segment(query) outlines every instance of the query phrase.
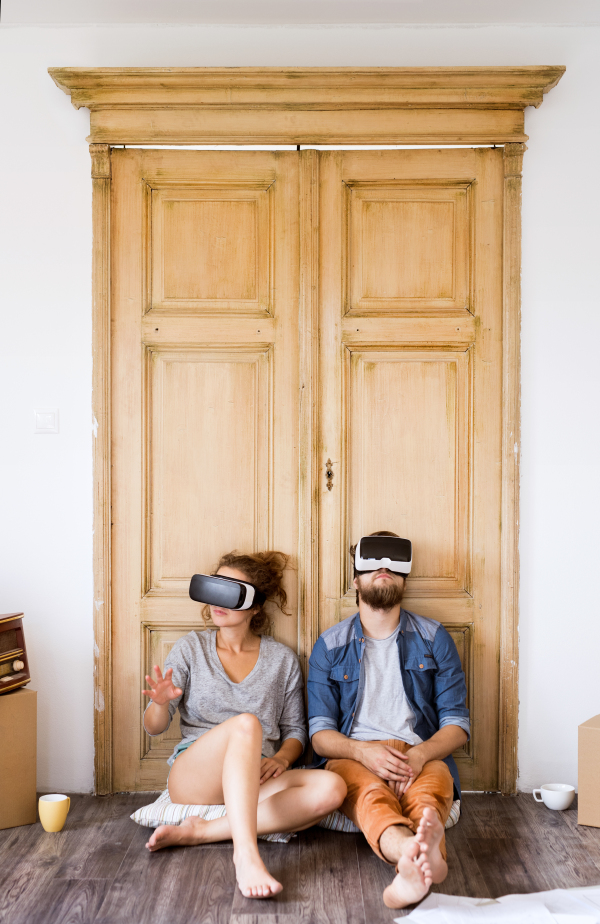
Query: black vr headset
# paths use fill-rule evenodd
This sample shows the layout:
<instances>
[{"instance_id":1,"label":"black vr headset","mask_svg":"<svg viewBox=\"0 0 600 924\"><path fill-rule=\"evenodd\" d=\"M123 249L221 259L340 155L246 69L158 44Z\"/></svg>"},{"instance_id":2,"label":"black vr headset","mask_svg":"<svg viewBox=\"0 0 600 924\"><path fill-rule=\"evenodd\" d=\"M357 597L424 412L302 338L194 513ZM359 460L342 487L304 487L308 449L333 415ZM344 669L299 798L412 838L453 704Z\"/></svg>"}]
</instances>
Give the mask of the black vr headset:
<instances>
[{"instance_id":1,"label":"black vr headset","mask_svg":"<svg viewBox=\"0 0 600 924\"><path fill-rule=\"evenodd\" d=\"M355 570L359 572L374 571L385 568L391 571L405 576L410 573L412 564L412 545L410 540L396 537L374 535L361 538L356 547L354 562Z\"/></svg>"},{"instance_id":2,"label":"black vr headset","mask_svg":"<svg viewBox=\"0 0 600 924\"><path fill-rule=\"evenodd\" d=\"M189 595L194 601L217 606L232 610L247 610L254 606L262 605L267 597L252 584L221 575L194 574L190 582Z\"/></svg>"}]
</instances>

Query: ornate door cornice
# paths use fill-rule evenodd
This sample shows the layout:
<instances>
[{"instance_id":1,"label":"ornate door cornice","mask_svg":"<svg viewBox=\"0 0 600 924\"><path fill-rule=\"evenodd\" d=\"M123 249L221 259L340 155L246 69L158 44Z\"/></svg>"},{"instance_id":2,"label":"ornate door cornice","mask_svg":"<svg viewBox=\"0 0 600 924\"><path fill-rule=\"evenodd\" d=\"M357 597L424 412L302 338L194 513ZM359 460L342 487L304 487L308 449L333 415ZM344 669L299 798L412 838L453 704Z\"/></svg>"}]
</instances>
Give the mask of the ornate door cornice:
<instances>
[{"instance_id":1,"label":"ornate door cornice","mask_svg":"<svg viewBox=\"0 0 600 924\"><path fill-rule=\"evenodd\" d=\"M52 68L48 71L57 85L70 96L75 108L88 107L91 112L91 142L113 144L316 143L339 144L474 144L520 142L528 140L524 132L524 108L541 104L544 94L558 83L565 69L562 65L523 67L376 68Z\"/></svg>"}]
</instances>

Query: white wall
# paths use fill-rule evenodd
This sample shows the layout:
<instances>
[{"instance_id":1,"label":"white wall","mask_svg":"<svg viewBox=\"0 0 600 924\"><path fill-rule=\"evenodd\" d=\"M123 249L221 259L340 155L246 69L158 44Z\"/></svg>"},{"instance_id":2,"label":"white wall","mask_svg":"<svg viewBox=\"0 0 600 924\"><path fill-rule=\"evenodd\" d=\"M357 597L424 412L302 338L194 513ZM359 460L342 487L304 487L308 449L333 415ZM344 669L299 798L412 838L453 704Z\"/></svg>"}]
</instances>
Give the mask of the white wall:
<instances>
[{"instance_id":1,"label":"white wall","mask_svg":"<svg viewBox=\"0 0 600 924\"><path fill-rule=\"evenodd\" d=\"M522 347L523 417L521 511L520 786L526 790L547 781L577 782L577 724L600 711L598 675L600 624L594 574L600 551L599 372L593 358L600 335L597 271L600 240L597 217L600 212L598 82L599 29L576 27L217 27L195 26L7 27L0 27L0 161L1 429L4 439L0 462L2 596L0 612L23 609L32 671L39 698L39 788L84 791L93 786L92 607L91 331L90 314L91 227L87 111L75 111L45 73L48 66L383 65L387 66L567 64L567 73L538 110L527 109L526 128L531 137L525 163L523 207L523 316ZM32 435L32 409L37 406L60 407L62 432L56 436Z\"/></svg>"}]
</instances>

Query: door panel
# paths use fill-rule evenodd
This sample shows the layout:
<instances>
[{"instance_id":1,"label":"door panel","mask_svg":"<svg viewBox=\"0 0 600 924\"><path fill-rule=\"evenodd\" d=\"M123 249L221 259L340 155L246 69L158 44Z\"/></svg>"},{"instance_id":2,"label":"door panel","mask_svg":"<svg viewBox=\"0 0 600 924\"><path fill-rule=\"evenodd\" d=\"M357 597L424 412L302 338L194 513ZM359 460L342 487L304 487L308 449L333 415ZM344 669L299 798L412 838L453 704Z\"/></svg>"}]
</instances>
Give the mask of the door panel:
<instances>
[{"instance_id":1,"label":"door panel","mask_svg":"<svg viewBox=\"0 0 600 924\"><path fill-rule=\"evenodd\" d=\"M498 684L500 573L503 162L501 148L314 153L317 198L311 181L300 189L297 152L113 151L112 250L112 554L114 789L162 788L178 729L176 722L162 737L150 738L142 730L142 678L189 629L202 627L200 608L188 596L190 574L212 568L221 554L234 549L280 548L298 562L301 481L309 468L321 473L311 504L319 561L316 574L286 574L291 617L274 612L274 635L306 657L319 632L356 611L348 547L365 533L387 528L414 540L414 563L404 607L443 622L455 640L466 676L474 736L456 755L465 788L495 789L498 781ZM318 352L307 399L300 387L299 318L301 261L307 286L319 279ZM318 621L314 634L298 607L298 583L318 586ZM311 247L300 253L300 236L318 197L319 221ZM300 432L302 404L309 400L316 432ZM318 251L318 272L309 262Z\"/></svg>"},{"instance_id":2,"label":"door panel","mask_svg":"<svg viewBox=\"0 0 600 924\"><path fill-rule=\"evenodd\" d=\"M470 199L468 186L444 183L428 185L381 184L344 181L347 233L344 248L348 269L348 291L345 313L356 316L383 312L394 315L469 309L469 284Z\"/></svg>"},{"instance_id":3,"label":"door panel","mask_svg":"<svg viewBox=\"0 0 600 924\"><path fill-rule=\"evenodd\" d=\"M298 542L298 216L298 158L296 154L121 150L113 152L113 333L112 344L113 420L113 663L114 785L117 790L163 788L168 770L165 761L177 739L177 724L155 740L142 732L143 675L163 660L177 638L194 628L202 628L201 606L188 598L189 579L194 572L212 570L221 554L234 550L280 549L295 558ZM290 569L285 581L292 617L274 611L274 636L298 651L297 572Z\"/></svg>"},{"instance_id":4,"label":"door panel","mask_svg":"<svg viewBox=\"0 0 600 924\"><path fill-rule=\"evenodd\" d=\"M414 545L414 559L411 574L411 595L428 596L436 593L467 595L470 584L469 525L469 410L471 386L470 351L402 349L400 345L384 351L379 348L345 349L346 371L342 401L347 406L348 486L347 510L348 536L366 535L391 518L402 526L401 535L410 537ZM347 584L351 605L356 593L352 585L353 571L347 555ZM427 497L427 516L423 516L423 497Z\"/></svg>"},{"instance_id":5,"label":"door panel","mask_svg":"<svg viewBox=\"0 0 600 924\"><path fill-rule=\"evenodd\" d=\"M271 387L273 350L269 349L240 348L174 350L148 349L147 360L151 363L147 441L151 515L148 519L148 553L150 572L146 593L187 594L190 576L197 570L197 562L213 560L215 545L228 549L267 549L269 542L269 499L273 489L269 423L273 415Z\"/></svg>"},{"instance_id":6,"label":"door panel","mask_svg":"<svg viewBox=\"0 0 600 924\"><path fill-rule=\"evenodd\" d=\"M502 320L502 215L503 163L500 149L440 151L327 152L320 157L320 435L320 509L319 632L356 611L349 547L362 535L383 528L414 541L414 563L405 594L405 608L442 621L455 639L467 677L473 732L472 741L456 755L465 788L495 789L498 781L498 650L500 607L500 544ZM328 487L325 471L330 459L333 476Z\"/></svg>"},{"instance_id":7,"label":"door panel","mask_svg":"<svg viewBox=\"0 0 600 924\"><path fill-rule=\"evenodd\" d=\"M262 316L270 314L271 288L273 197L275 190L266 177L263 188L253 184L248 188L207 187L151 189L152 230L151 259L151 305L154 310L173 310L197 313L224 311Z\"/></svg>"}]
</instances>

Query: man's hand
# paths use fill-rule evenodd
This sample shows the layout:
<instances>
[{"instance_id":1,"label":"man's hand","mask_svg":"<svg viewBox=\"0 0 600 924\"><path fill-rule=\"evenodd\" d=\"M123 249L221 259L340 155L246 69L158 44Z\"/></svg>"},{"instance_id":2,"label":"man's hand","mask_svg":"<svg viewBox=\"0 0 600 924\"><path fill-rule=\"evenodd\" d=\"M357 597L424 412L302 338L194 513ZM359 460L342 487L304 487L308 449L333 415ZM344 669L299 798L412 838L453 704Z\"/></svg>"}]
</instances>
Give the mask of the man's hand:
<instances>
[{"instance_id":1,"label":"man's hand","mask_svg":"<svg viewBox=\"0 0 600 924\"><path fill-rule=\"evenodd\" d=\"M417 745L407 752L405 756L412 771L412 775L404 787L403 792L407 792L410 787L420 774L426 762L427 758L422 755Z\"/></svg>"},{"instance_id":2,"label":"man's hand","mask_svg":"<svg viewBox=\"0 0 600 924\"><path fill-rule=\"evenodd\" d=\"M288 769L290 763L285 758L278 755L271 758L262 758L260 768L260 783L261 785L270 778L275 779Z\"/></svg>"},{"instance_id":3,"label":"man's hand","mask_svg":"<svg viewBox=\"0 0 600 924\"><path fill-rule=\"evenodd\" d=\"M359 751L357 757L364 766L381 778L389 782L398 782L405 785L413 779L414 771L409 760L409 755L403 754L390 746L376 742L360 742Z\"/></svg>"}]
</instances>

